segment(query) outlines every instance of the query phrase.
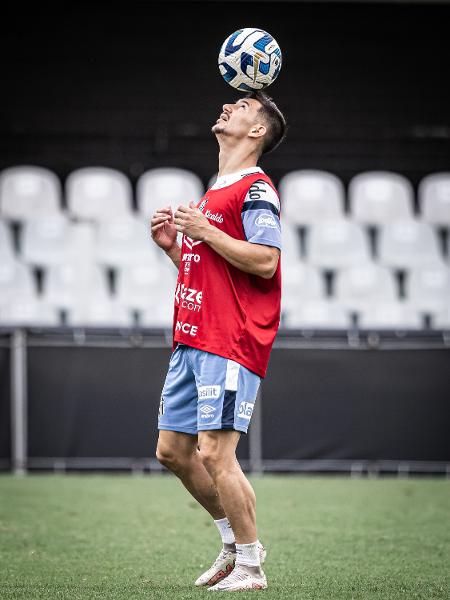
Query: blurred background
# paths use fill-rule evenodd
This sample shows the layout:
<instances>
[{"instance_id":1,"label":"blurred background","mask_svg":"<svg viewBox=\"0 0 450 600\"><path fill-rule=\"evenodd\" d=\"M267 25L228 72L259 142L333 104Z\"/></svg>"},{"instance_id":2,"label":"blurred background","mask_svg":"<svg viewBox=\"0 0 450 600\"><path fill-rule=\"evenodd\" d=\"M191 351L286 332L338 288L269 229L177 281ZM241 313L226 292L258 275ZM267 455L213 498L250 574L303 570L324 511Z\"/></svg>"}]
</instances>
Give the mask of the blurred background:
<instances>
[{"instance_id":1,"label":"blurred background","mask_svg":"<svg viewBox=\"0 0 450 600\"><path fill-rule=\"evenodd\" d=\"M28 470L159 470L154 458L158 403L170 353L172 301L176 273L169 260L150 243L149 217L158 206L199 200L217 171L217 143L209 131L224 104L239 97L219 76L217 57L222 40L239 27L254 26L268 30L282 46L284 64L279 78L269 90L289 121L288 139L261 163L280 190L283 216L283 318L250 434L239 443L242 466L252 471L450 474L450 89L449 2L185 2L136 2L114 5L79 3L9 12L0 42L3 59L0 132L0 469L21 472Z\"/></svg>"}]
</instances>

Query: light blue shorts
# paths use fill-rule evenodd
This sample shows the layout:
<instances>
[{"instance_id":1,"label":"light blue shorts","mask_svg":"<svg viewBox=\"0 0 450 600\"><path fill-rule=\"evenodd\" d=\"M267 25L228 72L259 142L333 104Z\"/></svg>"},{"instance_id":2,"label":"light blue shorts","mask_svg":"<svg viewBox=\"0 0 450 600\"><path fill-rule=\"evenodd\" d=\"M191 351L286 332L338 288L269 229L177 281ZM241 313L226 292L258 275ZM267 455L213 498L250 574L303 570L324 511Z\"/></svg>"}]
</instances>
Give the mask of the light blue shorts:
<instances>
[{"instance_id":1,"label":"light blue shorts","mask_svg":"<svg viewBox=\"0 0 450 600\"><path fill-rule=\"evenodd\" d=\"M260 377L235 361L191 347L179 344L171 356L169 367L162 393L159 412L158 429L171 430L197 435L197 431L231 429L246 433L250 422L260 382Z\"/></svg>"}]
</instances>

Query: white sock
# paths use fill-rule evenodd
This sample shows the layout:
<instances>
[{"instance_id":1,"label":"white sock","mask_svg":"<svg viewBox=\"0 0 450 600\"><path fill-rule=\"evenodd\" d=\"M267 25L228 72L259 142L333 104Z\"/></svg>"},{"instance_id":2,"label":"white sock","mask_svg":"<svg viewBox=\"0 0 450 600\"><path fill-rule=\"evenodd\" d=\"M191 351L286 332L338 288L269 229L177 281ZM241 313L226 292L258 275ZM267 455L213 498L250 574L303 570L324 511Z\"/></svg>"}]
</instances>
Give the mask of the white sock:
<instances>
[{"instance_id":1,"label":"white sock","mask_svg":"<svg viewBox=\"0 0 450 600\"><path fill-rule=\"evenodd\" d=\"M236 565L239 564L255 567L260 566L259 539L253 543L247 544L236 544Z\"/></svg>"},{"instance_id":2,"label":"white sock","mask_svg":"<svg viewBox=\"0 0 450 600\"><path fill-rule=\"evenodd\" d=\"M230 523L227 517L217 520L213 520L219 530L222 540L223 544L235 544L235 537Z\"/></svg>"}]
</instances>

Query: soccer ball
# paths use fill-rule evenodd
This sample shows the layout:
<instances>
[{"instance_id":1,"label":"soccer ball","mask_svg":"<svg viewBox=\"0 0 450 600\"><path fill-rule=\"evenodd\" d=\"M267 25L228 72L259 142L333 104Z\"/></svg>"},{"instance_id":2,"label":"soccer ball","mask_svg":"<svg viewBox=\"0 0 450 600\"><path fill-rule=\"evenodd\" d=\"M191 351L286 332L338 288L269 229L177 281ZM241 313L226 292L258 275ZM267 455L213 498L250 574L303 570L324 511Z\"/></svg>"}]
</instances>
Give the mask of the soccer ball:
<instances>
[{"instance_id":1,"label":"soccer ball","mask_svg":"<svg viewBox=\"0 0 450 600\"><path fill-rule=\"evenodd\" d=\"M270 85L277 77L281 69L282 61L281 49L275 39L268 33L261 29L253 28L244 28L233 33L225 40L221 48L218 61L220 71L225 81L238 90L247 91L260 90Z\"/></svg>"}]
</instances>

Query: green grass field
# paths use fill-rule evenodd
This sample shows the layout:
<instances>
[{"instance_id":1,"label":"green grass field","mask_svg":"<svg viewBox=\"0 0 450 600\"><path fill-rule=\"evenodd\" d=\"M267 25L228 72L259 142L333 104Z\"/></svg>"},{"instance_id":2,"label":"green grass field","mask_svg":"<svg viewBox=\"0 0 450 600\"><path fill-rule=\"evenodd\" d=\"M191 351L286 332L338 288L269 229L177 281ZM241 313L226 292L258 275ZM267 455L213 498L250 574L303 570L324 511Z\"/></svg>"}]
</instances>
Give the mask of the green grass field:
<instances>
[{"instance_id":1,"label":"green grass field","mask_svg":"<svg viewBox=\"0 0 450 600\"><path fill-rule=\"evenodd\" d=\"M192 582L214 559L220 547L218 534L210 519L190 498L173 476L32 476L21 478L0 475L0 599L32 599L36 598L82 600L192 599L209 597L211 593L193 587ZM269 551L265 567L270 587L266 591L240 593L240 598L263 596L268 599L337 600L365 599L450 599L450 481L420 479L402 480L264 476L253 480L258 499L260 534Z\"/></svg>"}]
</instances>

